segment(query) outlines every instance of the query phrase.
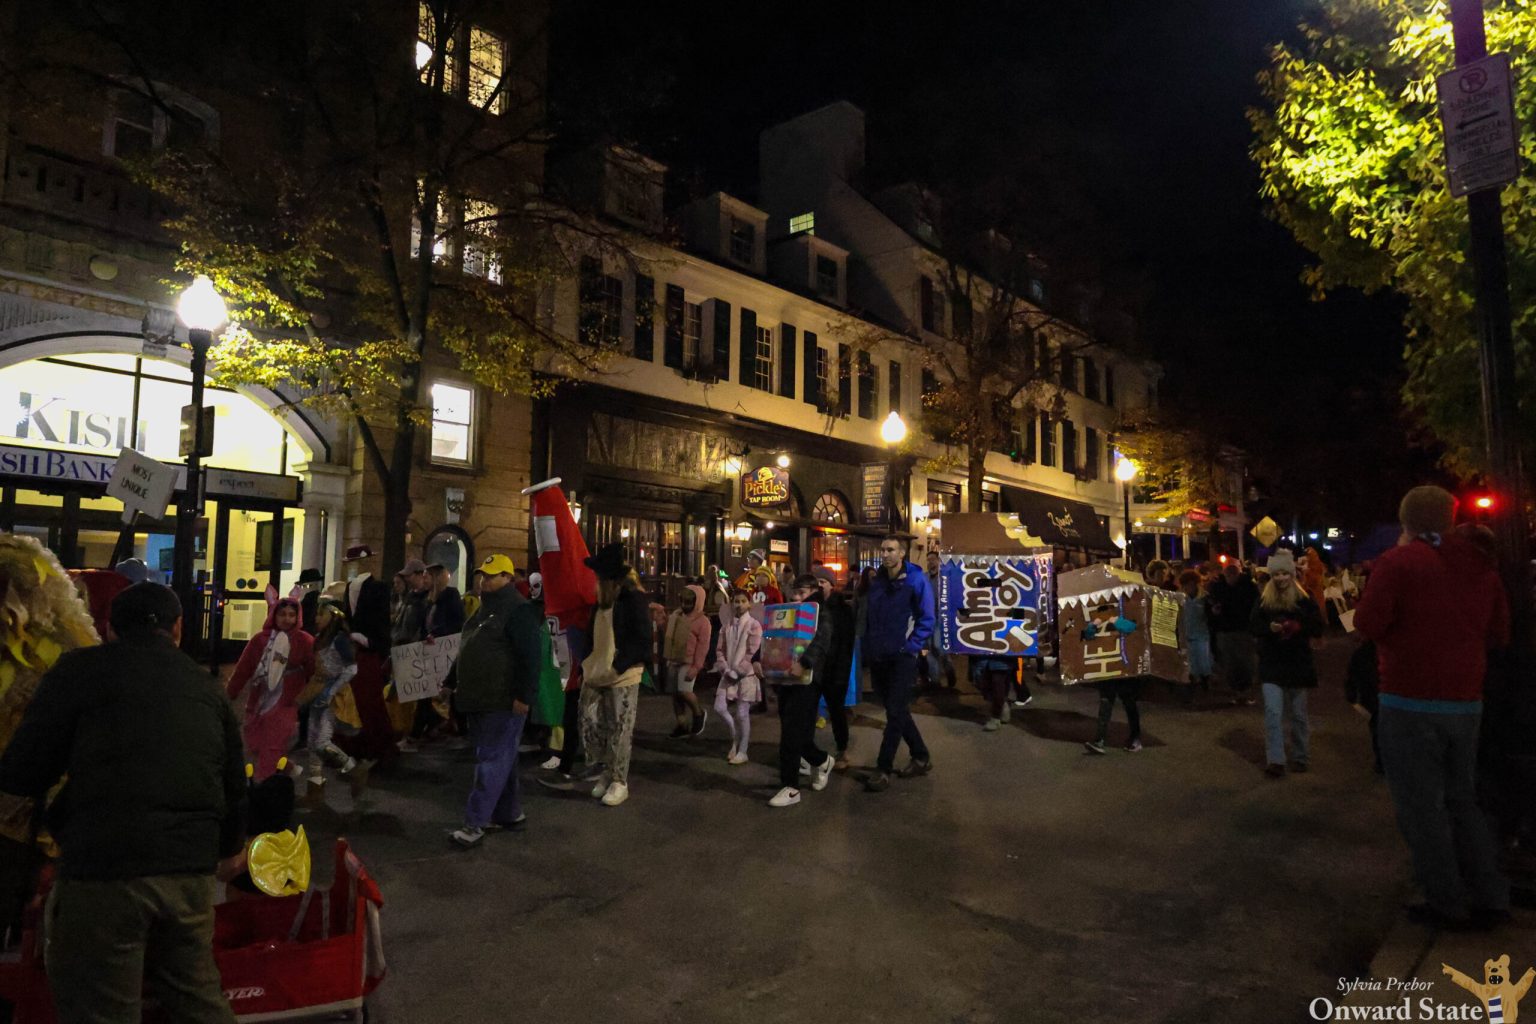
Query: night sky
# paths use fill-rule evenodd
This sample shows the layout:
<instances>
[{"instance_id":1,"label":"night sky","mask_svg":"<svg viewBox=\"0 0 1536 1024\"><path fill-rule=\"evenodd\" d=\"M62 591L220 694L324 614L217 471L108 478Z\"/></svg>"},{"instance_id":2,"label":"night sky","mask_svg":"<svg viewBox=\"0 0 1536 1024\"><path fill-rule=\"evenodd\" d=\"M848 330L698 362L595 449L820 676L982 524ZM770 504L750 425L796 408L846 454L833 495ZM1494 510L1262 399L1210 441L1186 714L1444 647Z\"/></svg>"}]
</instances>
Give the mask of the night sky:
<instances>
[{"instance_id":1,"label":"night sky","mask_svg":"<svg viewBox=\"0 0 1536 1024\"><path fill-rule=\"evenodd\" d=\"M1249 448L1260 484L1289 512L1359 526L1392 517L1402 486L1424 475L1433 457L1409 446L1394 400L1403 336L1392 298L1341 293L1315 304L1297 279L1307 257L1263 211L1244 110L1260 100L1254 79L1274 42L1290 37L1308 5L1295 0L1086 0L1006 3L725 5L687 2L627 6L559 1L551 69L557 112L573 135L602 130L669 163L675 202L720 189L751 199L756 187L757 135L764 127L841 98L867 112L871 173L881 181L1017 175L1039 198L1042 232L1088 256L1107 285L1134 294L1145 343L1166 365L1165 409Z\"/></svg>"}]
</instances>

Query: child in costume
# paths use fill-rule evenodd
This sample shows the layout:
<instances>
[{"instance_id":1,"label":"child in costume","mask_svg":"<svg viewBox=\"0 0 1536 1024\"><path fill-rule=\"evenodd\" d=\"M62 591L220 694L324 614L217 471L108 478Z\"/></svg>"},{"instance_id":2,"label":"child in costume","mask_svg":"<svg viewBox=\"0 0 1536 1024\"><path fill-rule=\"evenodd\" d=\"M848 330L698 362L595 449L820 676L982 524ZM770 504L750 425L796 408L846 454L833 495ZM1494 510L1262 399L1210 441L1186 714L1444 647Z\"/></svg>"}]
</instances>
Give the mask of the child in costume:
<instances>
[{"instance_id":1,"label":"child in costume","mask_svg":"<svg viewBox=\"0 0 1536 1024\"><path fill-rule=\"evenodd\" d=\"M1187 598L1181 609L1181 625L1187 645L1190 677L1192 683L1208 688L1210 678L1214 672L1214 659L1211 644L1211 629L1204 584L1199 573L1191 569L1181 573L1178 578L1179 589Z\"/></svg>"},{"instance_id":2,"label":"child in costume","mask_svg":"<svg viewBox=\"0 0 1536 1024\"><path fill-rule=\"evenodd\" d=\"M324 763L329 762L345 775L356 767L355 761L332 742L337 723L333 703L337 694L353 680L358 670L350 628L340 601L331 597L321 597L317 605L316 622L318 632L314 644L315 679L320 684L320 692L310 704L308 738L309 761L308 782L312 785L324 785Z\"/></svg>"},{"instance_id":3,"label":"child in costume","mask_svg":"<svg viewBox=\"0 0 1536 1024\"><path fill-rule=\"evenodd\" d=\"M670 735L674 738L699 735L704 729L707 714L701 706L694 692L696 682L703 671L710 649L711 628L704 611L705 593L702 587L690 585L683 591L680 607L668 617L665 627L663 648L666 670L666 686L673 694L674 714L678 724Z\"/></svg>"},{"instance_id":4,"label":"child in costume","mask_svg":"<svg viewBox=\"0 0 1536 1024\"><path fill-rule=\"evenodd\" d=\"M243 734L247 756L254 764L257 783L274 773L278 760L287 753L295 739L298 723L298 695L305 687L314 671L313 638L300 628L301 608L292 598L276 599L275 591L268 589L269 614L263 629L247 643L226 689L231 699L237 698L251 684L244 715Z\"/></svg>"},{"instance_id":5,"label":"child in costume","mask_svg":"<svg viewBox=\"0 0 1536 1024\"><path fill-rule=\"evenodd\" d=\"M731 735L732 743L727 759L730 764L743 764L747 762L750 733L750 717L752 705L762 697L762 690L755 661L762 643L763 629L761 622L752 614L752 595L738 588L733 594L730 609L732 617L721 632L715 671L721 675L714 708L725 723Z\"/></svg>"}]
</instances>

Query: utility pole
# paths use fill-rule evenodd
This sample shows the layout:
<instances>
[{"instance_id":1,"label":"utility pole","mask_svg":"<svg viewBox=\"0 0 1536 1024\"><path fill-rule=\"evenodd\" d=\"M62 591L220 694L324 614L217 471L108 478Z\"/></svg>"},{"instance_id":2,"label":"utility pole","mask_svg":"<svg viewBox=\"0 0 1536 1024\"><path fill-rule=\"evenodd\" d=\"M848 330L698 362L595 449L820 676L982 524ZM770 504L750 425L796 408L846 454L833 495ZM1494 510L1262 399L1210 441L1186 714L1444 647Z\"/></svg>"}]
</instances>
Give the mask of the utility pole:
<instances>
[{"instance_id":1,"label":"utility pole","mask_svg":"<svg viewBox=\"0 0 1536 1024\"><path fill-rule=\"evenodd\" d=\"M1518 395L1516 380L1506 249L1500 187L1490 187L1466 195L1470 225L1470 252L1474 278L1487 464L1495 491L1503 499L1495 503L1489 523L1497 536L1520 658L1529 655L1531 647L1529 545L1525 514L1525 488L1519 440ZM1482 0L1450 0L1457 68L1488 57Z\"/></svg>"}]
</instances>

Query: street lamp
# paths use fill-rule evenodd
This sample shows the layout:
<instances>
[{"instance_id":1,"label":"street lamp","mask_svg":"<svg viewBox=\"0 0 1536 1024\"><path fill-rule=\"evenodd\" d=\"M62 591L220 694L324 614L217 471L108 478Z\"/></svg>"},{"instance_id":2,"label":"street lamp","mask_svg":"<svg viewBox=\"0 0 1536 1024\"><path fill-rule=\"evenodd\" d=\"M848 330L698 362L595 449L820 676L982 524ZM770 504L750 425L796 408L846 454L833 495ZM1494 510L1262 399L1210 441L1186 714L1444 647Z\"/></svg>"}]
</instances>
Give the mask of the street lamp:
<instances>
[{"instance_id":1,"label":"street lamp","mask_svg":"<svg viewBox=\"0 0 1536 1024\"><path fill-rule=\"evenodd\" d=\"M896 494L897 458L896 447L904 441L907 435L907 426L898 412L892 410L882 424L880 432L881 438L888 450L886 490L886 504L888 531L893 534L897 532L896 519Z\"/></svg>"},{"instance_id":2,"label":"street lamp","mask_svg":"<svg viewBox=\"0 0 1536 1024\"><path fill-rule=\"evenodd\" d=\"M213 333L227 322L227 307L207 276L199 275L177 300L177 315L187 330L192 353L191 366L191 403L183 415L183 430L187 428L188 410L191 422L190 447L184 442L181 447L186 458L186 480L181 503L178 507L172 579L183 609L182 648L190 652L195 648L201 618L194 578L194 550L196 521L203 511L202 462L206 440L203 405L207 355Z\"/></svg>"},{"instance_id":3,"label":"street lamp","mask_svg":"<svg viewBox=\"0 0 1536 1024\"><path fill-rule=\"evenodd\" d=\"M1115 476L1122 484L1123 512L1125 527L1124 535L1125 539L1123 555L1125 568L1132 568L1132 561L1130 504L1130 486L1140 470L1134 460L1121 456L1115 466Z\"/></svg>"}]
</instances>

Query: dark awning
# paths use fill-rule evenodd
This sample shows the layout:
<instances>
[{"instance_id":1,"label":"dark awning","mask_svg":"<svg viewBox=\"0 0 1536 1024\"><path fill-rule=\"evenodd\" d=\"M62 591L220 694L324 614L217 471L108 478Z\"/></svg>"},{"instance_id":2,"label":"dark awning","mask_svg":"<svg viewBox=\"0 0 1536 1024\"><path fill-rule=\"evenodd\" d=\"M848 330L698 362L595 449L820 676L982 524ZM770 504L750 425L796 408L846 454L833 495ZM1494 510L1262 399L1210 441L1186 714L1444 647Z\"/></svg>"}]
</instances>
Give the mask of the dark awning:
<instances>
[{"instance_id":1,"label":"dark awning","mask_svg":"<svg viewBox=\"0 0 1536 1024\"><path fill-rule=\"evenodd\" d=\"M1054 546L1082 549L1094 553L1114 554L1119 550L1110 537L1106 522L1087 504L1020 488L1003 485L1001 491L1005 508L1018 515L1022 524L1035 534Z\"/></svg>"}]
</instances>

